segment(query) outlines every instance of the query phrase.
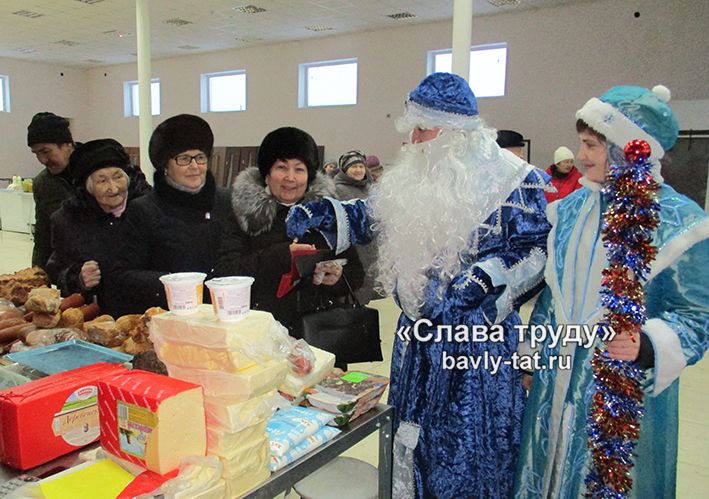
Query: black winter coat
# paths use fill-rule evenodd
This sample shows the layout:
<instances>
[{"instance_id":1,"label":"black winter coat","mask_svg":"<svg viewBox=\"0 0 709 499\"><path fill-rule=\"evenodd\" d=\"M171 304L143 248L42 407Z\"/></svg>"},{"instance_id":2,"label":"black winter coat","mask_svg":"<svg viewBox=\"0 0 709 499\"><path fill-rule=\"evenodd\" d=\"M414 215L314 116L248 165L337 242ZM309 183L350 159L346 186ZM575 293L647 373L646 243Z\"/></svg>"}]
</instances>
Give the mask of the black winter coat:
<instances>
[{"instance_id":1,"label":"black winter coat","mask_svg":"<svg viewBox=\"0 0 709 499\"><path fill-rule=\"evenodd\" d=\"M34 244L32 258L32 265L41 267L46 269L47 263L52 253L51 232L51 217L61 206L64 201L74 196L75 192L67 168L61 174L53 175L45 168L33 179L33 195L35 206Z\"/></svg>"},{"instance_id":2,"label":"black winter coat","mask_svg":"<svg viewBox=\"0 0 709 499\"><path fill-rule=\"evenodd\" d=\"M207 171L207 182L199 193L193 194L180 191L168 185L162 172L158 171L154 176L154 191L132 203L127 209L121 229L121 246L108 279L111 296L110 310L104 310L114 316L132 313L142 313L148 308L155 306L167 307L164 287L158 277L169 273L182 272L205 272L210 279L216 261L225 222L230 212L229 190L216 186L211 172ZM207 293L204 301L208 301Z\"/></svg>"},{"instance_id":3,"label":"black winter coat","mask_svg":"<svg viewBox=\"0 0 709 499\"><path fill-rule=\"evenodd\" d=\"M119 229L124 216L117 218L101 209L92 195L82 188L76 191L76 195L66 200L58 210L51 216L53 252L47 264L47 269L51 282L61 290L62 296L67 296L73 293L82 293L87 303L92 301L95 294L101 307L107 306L105 276L116 255L116 249L119 244ZM102 278L98 286L89 290L82 287L79 278L81 268L85 262L91 260L96 260L102 273ZM143 174L134 169L129 172L128 205L151 189Z\"/></svg>"},{"instance_id":4,"label":"black winter coat","mask_svg":"<svg viewBox=\"0 0 709 499\"><path fill-rule=\"evenodd\" d=\"M257 168L251 167L240 173L233 186L232 197L233 213L223 241L215 273L220 276L236 275L254 277L255 281L251 290L251 307L255 309L271 312L277 320L289 329L291 335L298 338L302 336L301 317L303 313L315 309L321 301L347 295L348 291L342 278L335 286L314 286L310 278L304 278L296 289L279 299L276 294L282 275L291 270L291 259L289 246L292 241L287 237L285 220L290 207L281 204L268 192ZM364 272L356 252L351 248L340 255L333 254L331 258L346 258L348 262L343 271L354 290L362 284ZM318 173L306 192L302 202L320 199L324 196L334 197L335 191L333 182L323 174ZM321 250L329 247L319 234L298 241L305 244L314 244Z\"/></svg>"}]
</instances>

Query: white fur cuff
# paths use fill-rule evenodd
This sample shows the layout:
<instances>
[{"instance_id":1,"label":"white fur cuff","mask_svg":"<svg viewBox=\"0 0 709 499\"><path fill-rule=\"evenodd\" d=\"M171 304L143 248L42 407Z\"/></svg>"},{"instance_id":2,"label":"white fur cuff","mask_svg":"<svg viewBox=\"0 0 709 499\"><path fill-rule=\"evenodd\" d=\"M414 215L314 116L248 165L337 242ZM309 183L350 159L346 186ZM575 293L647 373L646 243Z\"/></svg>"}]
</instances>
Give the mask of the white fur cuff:
<instances>
[{"instance_id":1,"label":"white fur cuff","mask_svg":"<svg viewBox=\"0 0 709 499\"><path fill-rule=\"evenodd\" d=\"M652 394L656 396L673 383L678 377L687 364L678 335L666 322L660 319L650 319L645 324L644 331L650 339L654 348L655 362L655 378L654 389Z\"/></svg>"},{"instance_id":2,"label":"white fur cuff","mask_svg":"<svg viewBox=\"0 0 709 499\"><path fill-rule=\"evenodd\" d=\"M623 148L629 142L636 139L641 139L647 141L651 148L651 159L661 159L664 155L664 150L657 140L647 133L623 114L610 104L604 102L597 98L591 98L576 114L576 118L584 121L596 131L602 134L611 142Z\"/></svg>"}]
</instances>

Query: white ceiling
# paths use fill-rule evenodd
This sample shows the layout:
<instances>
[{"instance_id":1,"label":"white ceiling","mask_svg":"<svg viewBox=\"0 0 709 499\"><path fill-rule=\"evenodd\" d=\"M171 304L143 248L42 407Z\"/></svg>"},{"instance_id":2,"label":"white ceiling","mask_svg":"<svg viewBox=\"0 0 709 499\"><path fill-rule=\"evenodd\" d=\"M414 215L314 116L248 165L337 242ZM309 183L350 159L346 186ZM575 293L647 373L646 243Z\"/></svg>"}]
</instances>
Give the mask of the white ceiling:
<instances>
[{"instance_id":1,"label":"white ceiling","mask_svg":"<svg viewBox=\"0 0 709 499\"><path fill-rule=\"evenodd\" d=\"M452 18L453 0L150 0L151 46L153 58L159 58L276 43L444 20ZM0 57L87 67L132 62L136 60L135 0L0 0ZM474 0L474 15L487 15L514 10L544 8L593 0ZM388 16L402 13L413 14L413 18L395 19ZM245 13L240 10L249 7L265 9L257 13ZM328 28L323 31L312 31L313 27ZM497 6L492 4L513 4Z\"/></svg>"}]
</instances>

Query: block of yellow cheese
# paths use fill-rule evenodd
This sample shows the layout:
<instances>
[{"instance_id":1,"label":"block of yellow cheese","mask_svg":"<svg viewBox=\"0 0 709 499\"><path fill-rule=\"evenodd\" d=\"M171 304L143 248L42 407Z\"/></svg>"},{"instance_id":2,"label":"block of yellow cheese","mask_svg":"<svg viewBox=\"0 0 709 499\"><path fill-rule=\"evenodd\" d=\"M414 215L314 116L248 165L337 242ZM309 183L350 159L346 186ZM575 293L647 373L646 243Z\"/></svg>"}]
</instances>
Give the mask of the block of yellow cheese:
<instances>
[{"instance_id":1,"label":"block of yellow cheese","mask_svg":"<svg viewBox=\"0 0 709 499\"><path fill-rule=\"evenodd\" d=\"M276 390L271 390L265 394L257 396L242 402L233 402L228 399L206 396L204 401L208 427L219 426L230 432L237 432L245 428L269 419L273 415L278 405L279 397Z\"/></svg>"},{"instance_id":2,"label":"block of yellow cheese","mask_svg":"<svg viewBox=\"0 0 709 499\"><path fill-rule=\"evenodd\" d=\"M266 466L262 468L255 468L244 474L231 478L226 479L228 495L227 497L236 498L244 496L247 492L257 487L270 478L271 472Z\"/></svg>"},{"instance_id":3,"label":"block of yellow cheese","mask_svg":"<svg viewBox=\"0 0 709 499\"><path fill-rule=\"evenodd\" d=\"M313 368L311 372L304 376L298 376L289 371L284 380L279 387L279 391L296 398L303 393L305 389L314 385L321 381L331 372L334 367L335 361L335 355L329 352L310 346L315 356L315 360Z\"/></svg>"},{"instance_id":4,"label":"block of yellow cheese","mask_svg":"<svg viewBox=\"0 0 709 499\"><path fill-rule=\"evenodd\" d=\"M257 363L262 363L272 358L275 346L271 330L274 325L273 316L267 312L252 310L242 320L235 322L218 321L210 305L202 305L195 314L184 316L167 313L153 317L150 324L150 338L156 346L156 352L161 361L168 364L224 371L233 371L250 367Z\"/></svg>"},{"instance_id":5,"label":"block of yellow cheese","mask_svg":"<svg viewBox=\"0 0 709 499\"><path fill-rule=\"evenodd\" d=\"M224 466L224 478L227 484L227 489L229 493L229 497L241 497L246 492L256 487L268 479L271 473L268 467L268 460L270 456L268 449L268 440L265 440L263 444L258 445L248 452L252 455L247 460L244 455L236 455L229 458L220 458Z\"/></svg>"},{"instance_id":6,"label":"block of yellow cheese","mask_svg":"<svg viewBox=\"0 0 709 499\"><path fill-rule=\"evenodd\" d=\"M226 483L223 477L223 465L217 456L208 456L204 458L189 458L183 461L179 474L176 478L164 483L161 488L164 496L174 499L222 499L227 497Z\"/></svg>"},{"instance_id":7,"label":"block of yellow cheese","mask_svg":"<svg viewBox=\"0 0 709 499\"><path fill-rule=\"evenodd\" d=\"M183 380L200 385L204 388L204 394L211 397L222 397L234 402L245 401L256 396L263 394L278 387L286 376L288 365L287 360L272 360L261 365L257 365L231 373L178 366L165 362L170 377Z\"/></svg>"},{"instance_id":8,"label":"block of yellow cheese","mask_svg":"<svg viewBox=\"0 0 709 499\"><path fill-rule=\"evenodd\" d=\"M268 441L266 430L267 419L254 425L245 428L237 432L231 432L219 426L213 425L208 425L207 430L207 444L208 454L229 458L241 454L248 455L248 450L253 448L258 445Z\"/></svg>"},{"instance_id":9,"label":"block of yellow cheese","mask_svg":"<svg viewBox=\"0 0 709 499\"><path fill-rule=\"evenodd\" d=\"M227 481L234 478L265 468L268 469L268 463L270 459L270 448L268 439L264 438L261 442L257 442L229 456L219 456L224 466L224 476Z\"/></svg>"},{"instance_id":10,"label":"block of yellow cheese","mask_svg":"<svg viewBox=\"0 0 709 499\"><path fill-rule=\"evenodd\" d=\"M213 349L182 343L175 343L163 340L156 334L153 341L156 354L162 362L174 365L229 372L251 367L258 364L258 359L241 350Z\"/></svg>"},{"instance_id":11,"label":"block of yellow cheese","mask_svg":"<svg viewBox=\"0 0 709 499\"><path fill-rule=\"evenodd\" d=\"M108 452L162 475L172 471L178 467L182 458L191 455L204 456L206 451L206 426L203 402L202 388L195 384L149 372L133 370L103 378L98 384L99 415L101 430L101 444Z\"/></svg>"}]
</instances>

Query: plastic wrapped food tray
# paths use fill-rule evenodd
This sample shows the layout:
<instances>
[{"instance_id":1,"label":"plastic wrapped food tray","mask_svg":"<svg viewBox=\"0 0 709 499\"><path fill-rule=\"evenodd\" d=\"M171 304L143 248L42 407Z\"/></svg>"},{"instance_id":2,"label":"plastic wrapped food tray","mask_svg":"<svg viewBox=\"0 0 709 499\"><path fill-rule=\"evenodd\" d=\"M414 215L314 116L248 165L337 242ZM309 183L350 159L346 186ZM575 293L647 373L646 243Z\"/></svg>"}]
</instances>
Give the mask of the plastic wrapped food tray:
<instances>
[{"instance_id":1,"label":"plastic wrapped food tray","mask_svg":"<svg viewBox=\"0 0 709 499\"><path fill-rule=\"evenodd\" d=\"M121 364L132 360L133 356L98 345L80 340L72 340L64 342L6 355L5 358L26 366L48 375L54 374L82 367L99 362L117 363Z\"/></svg>"}]
</instances>

